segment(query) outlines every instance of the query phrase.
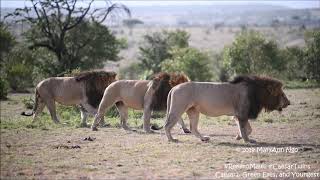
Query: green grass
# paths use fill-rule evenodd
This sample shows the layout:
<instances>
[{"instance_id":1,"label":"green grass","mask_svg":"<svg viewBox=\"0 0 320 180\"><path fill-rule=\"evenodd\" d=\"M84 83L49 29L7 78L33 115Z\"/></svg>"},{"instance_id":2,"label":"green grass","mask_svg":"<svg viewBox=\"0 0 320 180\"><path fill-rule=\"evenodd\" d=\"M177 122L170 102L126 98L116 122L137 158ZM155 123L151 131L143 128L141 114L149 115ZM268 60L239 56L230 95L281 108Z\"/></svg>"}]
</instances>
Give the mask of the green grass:
<instances>
[{"instance_id":1,"label":"green grass","mask_svg":"<svg viewBox=\"0 0 320 180\"><path fill-rule=\"evenodd\" d=\"M303 81L305 82L299 81L285 81L285 88L290 89L303 89L314 88L318 88L320 87L320 83L318 83L314 81Z\"/></svg>"}]
</instances>

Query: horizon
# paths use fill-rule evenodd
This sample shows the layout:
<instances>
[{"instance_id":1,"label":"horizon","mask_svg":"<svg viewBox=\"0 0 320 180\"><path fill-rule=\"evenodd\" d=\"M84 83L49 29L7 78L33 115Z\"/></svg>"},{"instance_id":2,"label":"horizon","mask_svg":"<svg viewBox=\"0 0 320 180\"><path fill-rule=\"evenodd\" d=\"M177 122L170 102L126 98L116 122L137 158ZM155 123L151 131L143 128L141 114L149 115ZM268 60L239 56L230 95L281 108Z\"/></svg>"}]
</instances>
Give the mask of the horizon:
<instances>
[{"instance_id":1,"label":"horizon","mask_svg":"<svg viewBox=\"0 0 320 180\"><path fill-rule=\"evenodd\" d=\"M295 0L291 1L277 1L273 0L255 1L254 0L248 1L241 1L237 0L233 1L226 0L214 1L170 1L166 0L158 1L129 1L131 0L126 1L120 0L122 1L110 1L113 3L120 3L125 5L129 7L135 7L158 6L185 6L198 5L202 6L215 5L224 5L228 6L228 5L232 6L237 5L265 5L276 6L295 9L320 8L320 1L311 0L303 1L299 1ZM21 8L25 6L26 5L30 4L30 2L22 0L16 1L18 0L1 0L0 5L1 3L1 8ZM93 5L97 7L103 6L106 3L103 1L95 1Z\"/></svg>"}]
</instances>

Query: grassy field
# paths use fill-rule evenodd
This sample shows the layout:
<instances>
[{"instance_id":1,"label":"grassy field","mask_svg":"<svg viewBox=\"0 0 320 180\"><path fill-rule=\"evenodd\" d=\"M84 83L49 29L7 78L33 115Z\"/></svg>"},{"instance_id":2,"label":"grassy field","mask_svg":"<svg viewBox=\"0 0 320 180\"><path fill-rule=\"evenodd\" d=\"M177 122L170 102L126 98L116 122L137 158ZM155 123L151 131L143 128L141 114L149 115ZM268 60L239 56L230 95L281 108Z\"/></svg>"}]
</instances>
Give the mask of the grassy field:
<instances>
[{"instance_id":1,"label":"grassy field","mask_svg":"<svg viewBox=\"0 0 320 180\"><path fill-rule=\"evenodd\" d=\"M126 178L130 179L177 178L208 178L212 179L224 177L229 179L242 178L266 179L283 177L288 179L320 172L320 89L291 89L285 91L292 104L280 114L276 112L262 114L256 121L252 121L253 132L251 137L257 140L257 144L247 144L234 138L238 132L235 123L231 121L229 117L222 117L214 118L202 116L199 125L200 132L211 137L210 141L206 143L191 135L184 134L177 126L172 134L181 141L177 143L169 143L166 138L163 129L153 134L143 134L141 127L142 121L138 117L142 114L137 112L130 112L130 126L136 128L136 132L122 130L119 126L119 120L115 118L107 119L111 127L101 128L96 133L87 128L78 128L77 126L80 122L80 114L73 108L59 107L58 110L62 124L58 125L53 124L47 112L43 113L38 122L31 124L31 117L21 117L20 113L25 110L22 99L28 99L32 94L10 94L9 100L1 101L1 179L87 179ZM152 121L160 125L163 125L164 117Z\"/></svg>"}]
</instances>

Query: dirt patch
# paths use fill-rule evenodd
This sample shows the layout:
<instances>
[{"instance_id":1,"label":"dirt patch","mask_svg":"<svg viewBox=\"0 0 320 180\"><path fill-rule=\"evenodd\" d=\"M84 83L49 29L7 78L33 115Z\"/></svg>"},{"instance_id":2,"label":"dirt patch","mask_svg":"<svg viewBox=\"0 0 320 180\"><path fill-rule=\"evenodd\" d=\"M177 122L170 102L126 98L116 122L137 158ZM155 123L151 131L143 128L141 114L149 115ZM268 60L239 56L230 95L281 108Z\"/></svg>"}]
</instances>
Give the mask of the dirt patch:
<instances>
[{"instance_id":1,"label":"dirt patch","mask_svg":"<svg viewBox=\"0 0 320 180\"><path fill-rule=\"evenodd\" d=\"M320 102L319 97L320 89L311 89L307 90L287 90L288 96L292 103L282 114L275 112L269 114L263 113L256 121L251 121L253 130L251 137L257 140L257 144L247 144L234 139L238 131L236 125L228 117L212 118L201 116L199 131L205 135L210 135L210 142L202 142L191 134L185 134L179 127L174 128L173 136L179 139L180 143L169 143L166 138L163 129L153 134L144 134L140 128L135 131L126 131L122 129L113 127L101 128L96 133L87 128L75 128L68 126L49 127L48 129L20 127L1 129L1 179L18 178L55 179L107 179L111 178L140 179L156 179L197 178L212 179L216 178L239 179L274 179L278 178L289 179L298 178L305 179L307 175L311 176L320 171L320 118L316 115L320 114L318 109ZM4 123L3 116L0 123Z\"/></svg>"}]
</instances>

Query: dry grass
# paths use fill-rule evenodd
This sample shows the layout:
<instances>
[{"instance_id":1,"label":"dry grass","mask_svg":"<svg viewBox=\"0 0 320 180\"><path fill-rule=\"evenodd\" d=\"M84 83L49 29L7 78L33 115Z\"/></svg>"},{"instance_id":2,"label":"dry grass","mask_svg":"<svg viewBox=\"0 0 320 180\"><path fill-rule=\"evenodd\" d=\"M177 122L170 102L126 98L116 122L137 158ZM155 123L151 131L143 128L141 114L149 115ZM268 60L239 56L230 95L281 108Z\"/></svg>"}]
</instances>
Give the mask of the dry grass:
<instances>
[{"instance_id":1,"label":"dry grass","mask_svg":"<svg viewBox=\"0 0 320 180\"><path fill-rule=\"evenodd\" d=\"M216 178L217 172L239 173L244 178L243 173L258 173L266 172L270 173L291 172L319 172L320 168L320 89L287 90L287 94L292 103L281 115L276 112L269 114L263 113L257 120L252 122L253 130L252 137L259 142L255 145L249 145L234 139L237 132L235 124L226 117L212 118L202 117L200 123L200 132L207 135L211 136L211 140L207 143L202 142L192 135L185 135L178 127L174 131L174 136L179 139L180 143L168 143L163 131L153 134L144 134L140 128L135 133L116 128L102 128L97 132L93 132L88 128L76 128L65 125L55 126L51 125L46 128L28 128L27 124L31 123L31 118L22 118L17 115L23 108L20 101L21 95L10 96L10 101L1 101L1 179L39 178L43 179L95 179L124 178L128 179L179 178ZM279 164L304 164L308 167L296 169L263 169L257 170L249 168L231 170L224 166L228 164L255 164L260 165ZM290 147L299 149L297 153L272 153L242 152L249 150L255 150L262 148L285 148ZM84 141L83 139L89 137L97 138L93 141ZM47 118L46 114L41 118ZM15 125L21 122L21 126Z\"/></svg>"}]
</instances>

